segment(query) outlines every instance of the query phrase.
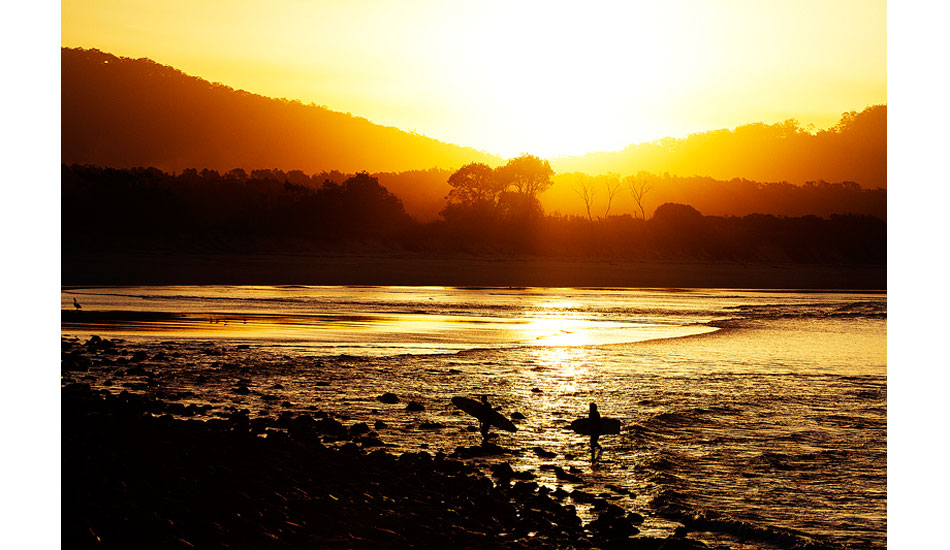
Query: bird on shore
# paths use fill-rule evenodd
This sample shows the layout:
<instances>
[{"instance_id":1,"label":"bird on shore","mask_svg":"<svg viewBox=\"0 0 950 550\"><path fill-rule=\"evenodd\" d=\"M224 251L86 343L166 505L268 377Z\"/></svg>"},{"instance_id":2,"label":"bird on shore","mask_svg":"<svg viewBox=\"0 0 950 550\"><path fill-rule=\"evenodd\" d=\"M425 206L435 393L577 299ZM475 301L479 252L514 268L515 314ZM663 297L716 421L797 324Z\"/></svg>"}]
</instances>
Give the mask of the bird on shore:
<instances>
[{"instance_id":1,"label":"bird on shore","mask_svg":"<svg viewBox=\"0 0 950 550\"><path fill-rule=\"evenodd\" d=\"M82 309L81 303L80 305L74 296L73 298L73 305L74 307L77 311Z\"/></svg>"}]
</instances>

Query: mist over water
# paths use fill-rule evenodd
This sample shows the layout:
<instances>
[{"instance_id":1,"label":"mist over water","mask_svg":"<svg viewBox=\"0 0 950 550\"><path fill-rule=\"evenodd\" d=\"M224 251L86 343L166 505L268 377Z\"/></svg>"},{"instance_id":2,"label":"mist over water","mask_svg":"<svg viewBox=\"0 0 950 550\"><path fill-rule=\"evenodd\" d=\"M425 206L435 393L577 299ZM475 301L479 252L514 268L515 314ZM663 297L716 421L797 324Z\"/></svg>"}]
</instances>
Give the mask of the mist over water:
<instances>
[{"instance_id":1,"label":"mist over water","mask_svg":"<svg viewBox=\"0 0 950 550\"><path fill-rule=\"evenodd\" d=\"M541 484L570 487L575 484L558 480L549 466L578 469L587 492L611 492L615 501L647 516L643 531L667 533L685 517L693 518L699 539L736 548L790 548L808 539L875 549L886 547L886 295L715 290L481 289L398 287L130 287L62 289L63 338L83 341L93 333L146 353L146 376L118 376L121 367L94 370L76 377L97 387L172 395L183 403L212 403L219 412L248 408L253 416L322 409L349 423L384 421L379 437L395 450L446 451L479 443L475 420L450 405L451 396L486 394L504 414L523 413L516 434L500 433L493 441L515 454L483 460L486 465L506 460L517 470L532 468ZM622 420L621 434L602 437L603 453L599 462L591 463L587 440L566 429L572 419L585 415L589 402L597 402L603 415ZM385 391L399 395L400 403L388 406L375 399ZM423 404L424 411L406 411L408 400ZM535 447L557 454L555 458L540 458ZM240 383L252 390L246 396L233 392ZM84 309L73 312L73 297Z\"/></svg>"}]
</instances>

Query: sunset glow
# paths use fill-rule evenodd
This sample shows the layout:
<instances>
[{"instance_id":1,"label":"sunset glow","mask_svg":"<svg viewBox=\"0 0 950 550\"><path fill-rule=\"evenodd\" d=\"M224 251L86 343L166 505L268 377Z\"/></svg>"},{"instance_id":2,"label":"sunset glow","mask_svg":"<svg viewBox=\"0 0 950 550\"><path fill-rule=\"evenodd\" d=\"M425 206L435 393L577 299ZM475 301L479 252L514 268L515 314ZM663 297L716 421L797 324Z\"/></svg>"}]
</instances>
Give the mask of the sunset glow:
<instances>
[{"instance_id":1,"label":"sunset glow","mask_svg":"<svg viewBox=\"0 0 950 550\"><path fill-rule=\"evenodd\" d=\"M884 2L675 2L519 3L370 2L187 2L73 1L62 2L62 46L96 48L124 57L146 57L199 77L259 94L311 102L387 125L510 157L526 151L545 156L619 149L632 143L761 121L771 123L791 118L822 128L835 124L843 112L886 103L886 11Z\"/></svg>"}]
</instances>

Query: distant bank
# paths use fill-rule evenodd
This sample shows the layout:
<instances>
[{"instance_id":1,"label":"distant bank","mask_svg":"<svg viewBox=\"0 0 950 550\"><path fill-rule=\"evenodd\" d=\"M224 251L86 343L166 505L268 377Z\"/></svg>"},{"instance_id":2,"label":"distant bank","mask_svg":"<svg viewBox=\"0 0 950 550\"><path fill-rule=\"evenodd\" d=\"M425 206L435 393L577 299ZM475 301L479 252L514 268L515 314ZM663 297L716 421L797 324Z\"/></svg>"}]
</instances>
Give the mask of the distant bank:
<instances>
[{"instance_id":1,"label":"distant bank","mask_svg":"<svg viewBox=\"0 0 950 550\"><path fill-rule=\"evenodd\" d=\"M244 254L129 252L111 253L62 254L62 285L67 286L209 284L363 285L537 287L702 288L886 290L886 265L852 265L738 262L636 261L632 260L514 256L444 256L413 254Z\"/></svg>"}]
</instances>

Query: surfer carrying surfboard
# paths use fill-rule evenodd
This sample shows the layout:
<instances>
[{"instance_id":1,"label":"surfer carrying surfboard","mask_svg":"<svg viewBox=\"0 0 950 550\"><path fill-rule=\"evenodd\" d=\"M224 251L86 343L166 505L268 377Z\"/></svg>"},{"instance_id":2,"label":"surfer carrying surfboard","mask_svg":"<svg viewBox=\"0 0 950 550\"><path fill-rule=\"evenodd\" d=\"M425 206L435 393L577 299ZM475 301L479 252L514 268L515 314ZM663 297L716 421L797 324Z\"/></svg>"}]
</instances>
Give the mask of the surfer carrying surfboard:
<instances>
[{"instance_id":1,"label":"surfer carrying surfboard","mask_svg":"<svg viewBox=\"0 0 950 550\"><path fill-rule=\"evenodd\" d=\"M601 416L595 403L590 403L589 412L587 418L579 418L571 423L570 428L576 433L589 436L592 461L596 458L597 453L601 448L598 441L600 436L604 434L618 434L620 431L620 422L616 419Z\"/></svg>"},{"instance_id":2,"label":"surfer carrying surfboard","mask_svg":"<svg viewBox=\"0 0 950 550\"><path fill-rule=\"evenodd\" d=\"M480 424L479 429L484 441L488 439L488 433L491 426L490 422L486 419L488 418L484 416L479 418L478 419ZM484 408L489 410L493 410L493 409L489 402L487 395L483 394L481 396L481 403Z\"/></svg>"},{"instance_id":3,"label":"surfer carrying surfboard","mask_svg":"<svg viewBox=\"0 0 950 550\"><path fill-rule=\"evenodd\" d=\"M489 402L487 396L483 394L480 401L476 401L472 399L460 396L453 397L451 401L456 407L473 416L479 421L479 430L483 438L483 441L487 442L489 429L493 426L506 431L515 432L516 428L512 422L494 409Z\"/></svg>"},{"instance_id":4,"label":"surfer carrying surfboard","mask_svg":"<svg viewBox=\"0 0 950 550\"><path fill-rule=\"evenodd\" d=\"M601 418L601 416L595 403L591 402L589 405L589 415L588 417L592 425L599 427ZM600 434L599 430L593 430L590 435L590 444L592 455L595 449L602 449L598 442Z\"/></svg>"}]
</instances>

